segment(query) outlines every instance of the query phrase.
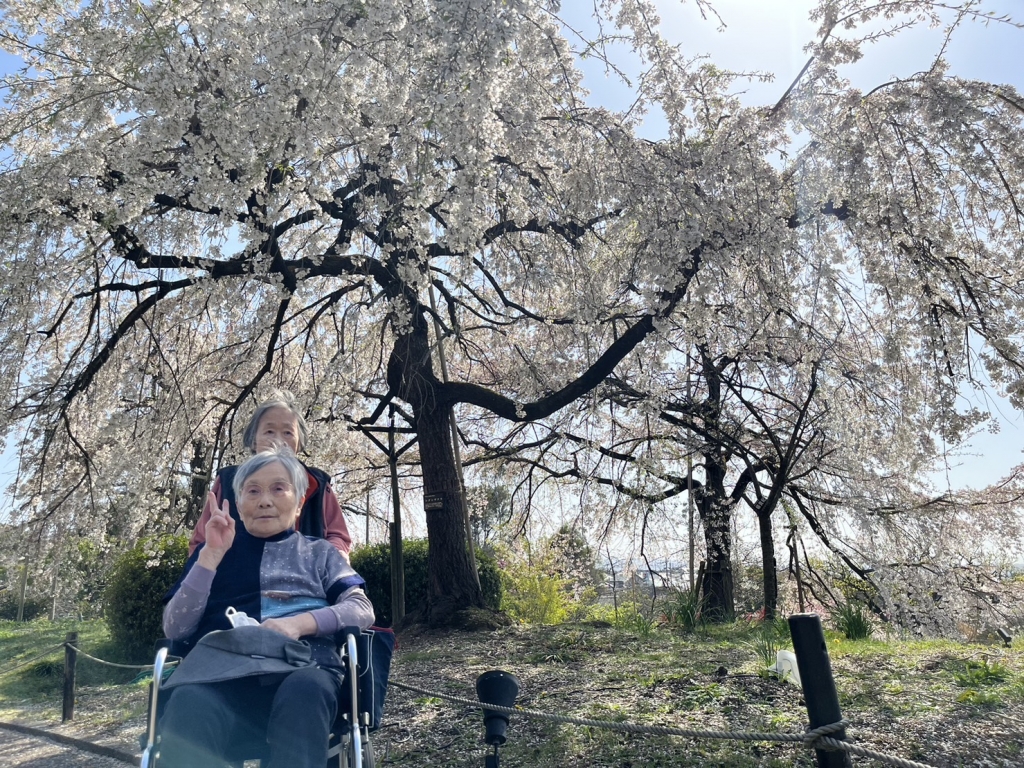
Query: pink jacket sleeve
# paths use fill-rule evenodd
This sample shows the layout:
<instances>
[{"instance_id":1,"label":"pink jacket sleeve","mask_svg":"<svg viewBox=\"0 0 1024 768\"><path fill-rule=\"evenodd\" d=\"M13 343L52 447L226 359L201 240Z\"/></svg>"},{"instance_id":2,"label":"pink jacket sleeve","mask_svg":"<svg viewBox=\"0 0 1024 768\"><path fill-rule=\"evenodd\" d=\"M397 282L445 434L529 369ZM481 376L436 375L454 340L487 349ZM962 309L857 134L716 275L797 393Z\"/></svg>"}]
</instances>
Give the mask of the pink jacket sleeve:
<instances>
[{"instance_id":1,"label":"pink jacket sleeve","mask_svg":"<svg viewBox=\"0 0 1024 768\"><path fill-rule=\"evenodd\" d=\"M205 542L205 529L208 522L215 507L209 496L207 495L203 510L189 541L188 552L190 557L199 545ZM214 481L211 491L218 501L222 499L221 492L220 477L218 476Z\"/></svg>"},{"instance_id":2,"label":"pink jacket sleeve","mask_svg":"<svg viewBox=\"0 0 1024 768\"><path fill-rule=\"evenodd\" d=\"M347 560L352 545L352 541L343 512L331 485L329 483L324 490L322 508L324 527L324 538L334 546Z\"/></svg>"}]
</instances>

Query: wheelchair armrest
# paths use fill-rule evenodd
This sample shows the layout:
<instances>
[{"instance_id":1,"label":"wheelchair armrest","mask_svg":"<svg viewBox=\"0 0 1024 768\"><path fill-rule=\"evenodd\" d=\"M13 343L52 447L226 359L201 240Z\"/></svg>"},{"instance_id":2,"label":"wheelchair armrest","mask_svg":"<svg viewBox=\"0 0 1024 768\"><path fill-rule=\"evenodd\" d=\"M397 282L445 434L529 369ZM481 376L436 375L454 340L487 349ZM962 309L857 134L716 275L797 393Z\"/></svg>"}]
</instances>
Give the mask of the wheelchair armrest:
<instances>
[{"instance_id":1,"label":"wheelchair armrest","mask_svg":"<svg viewBox=\"0 0 1024 768\"><path fill-rule=\"evenodd\" d=\"M351 635L357 638L359 637L362 631L358 626L345 626L338 630L333 636L334 641L339 650L345 646L348 636Z\"/></svg>"},{"instance_id":2,"label":"wheelchair armrest","mask_svg":"<svg viewBox=\"0 0 1024 768\"><path fill-rule=\"evenodd\" d=\"M168 655L174 657L182 658L188 654L193 645L183 640L174 640L167 638L160 638L154 644L154 653L163 648L168 649Z\"/></svg>"}]
</instances>

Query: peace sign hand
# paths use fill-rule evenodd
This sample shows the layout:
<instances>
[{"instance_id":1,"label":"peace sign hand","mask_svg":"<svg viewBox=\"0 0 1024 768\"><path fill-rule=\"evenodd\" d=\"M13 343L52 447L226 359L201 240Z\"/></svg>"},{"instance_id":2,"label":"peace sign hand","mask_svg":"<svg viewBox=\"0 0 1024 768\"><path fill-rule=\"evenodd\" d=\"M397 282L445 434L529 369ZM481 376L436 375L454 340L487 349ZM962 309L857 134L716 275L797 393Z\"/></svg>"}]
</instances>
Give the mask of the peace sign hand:
<instances>
[{"instance_id":1,"label":"peace sign hand","mask_svg":"<svg viewBox=\"0 0 1024 768\"><path fill-rule=\"evenodd\" d=\"M230 514L230 501L223 500L218 509L216 497L211 492L210 496L213 502L214 510L207 522L205 530L206 540L198 560L199 564L211 570L216 570L228 549L232 546L235 535L235 521Z\"/></svg>"}]
</instances>

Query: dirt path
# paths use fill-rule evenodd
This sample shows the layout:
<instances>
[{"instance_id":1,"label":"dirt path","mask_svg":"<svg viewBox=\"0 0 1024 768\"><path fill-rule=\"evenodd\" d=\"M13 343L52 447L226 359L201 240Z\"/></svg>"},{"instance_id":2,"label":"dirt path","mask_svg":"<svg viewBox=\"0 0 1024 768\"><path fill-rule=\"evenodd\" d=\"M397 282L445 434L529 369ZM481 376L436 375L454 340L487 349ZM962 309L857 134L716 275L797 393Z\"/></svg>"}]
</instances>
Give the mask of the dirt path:
<instances>
[{"instance_id":1,"label":"dirt path","mask_svg":"<svg viewBox=\"0 0 1024 768\"><path fill-rule=\"evenodd\" d=\"M57 743L47 738L27 734L0 727L0 768L125 768L127 764L123 761L82 750L70 745Z\"/></svg>"}]
</instances>

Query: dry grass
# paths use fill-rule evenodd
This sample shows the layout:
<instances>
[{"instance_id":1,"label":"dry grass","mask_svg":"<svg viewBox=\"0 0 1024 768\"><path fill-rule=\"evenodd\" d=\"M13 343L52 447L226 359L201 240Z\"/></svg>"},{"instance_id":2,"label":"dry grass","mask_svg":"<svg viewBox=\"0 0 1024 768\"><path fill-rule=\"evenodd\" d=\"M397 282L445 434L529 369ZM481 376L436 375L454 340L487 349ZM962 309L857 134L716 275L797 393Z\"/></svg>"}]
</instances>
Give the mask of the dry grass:
<instances>
[{"instance_id":1,"label":"dry grass","mask_svg":"<svg viewBox=\"0 0 1024 768\"><path fill-rule=\"evenodd\" d=\"M481 633L409 631L402 635L393 666L393 678L425 689L475 699L474 679L488 669L504 669L517 675L523 685L517 704L530 709L584 717L701 729L801 732L807 719L799 688L760 674L750 627L738 624L684 636L663 628L645 637L602 626L516 627ZM941 767L1024 765L1024 651L943 641L913 642L848 641L829 635L829 648L844 715L851 722L850 737L862 746ZM501 757L502 766L560 767L813 766L813 753L798 747L778 744L696 740L623 734L514 716ZM389 693L383 728L373 737L379 764L399 766L483 766L485 753L481 711L394 688ZM129 684L82 687L73 732L133 749L144 724L144 687ZM7 718L18 708L22 722L54 725L59 719L59 692L50 705L32 701L5 704ZM873 761L855 758L854 766L875 765Z\"/></svg>"},{"instance_id":2,"label":"dry grass","mask_svg":"<svg viewBox=\"0 0 1024 768\"><path fill-rule=\"evenodd\" d=\"M526 708L585 717L708 730L802 731L807 723L800 689L760 674L748 627L735 625L684 637L662 630L646 638L601 627L512 628L485 635L419 634L405 637L394 666L394 677L422 688L472 698L476 675L498 667L517 674L523 686L518 704ZM867 748L941 766L1021 766L1024 760L1024 653L944 642L852 642L830 637L830 651L845 718L851 721L850 737ZM793 745L684 739L625 734L514 717L501 761L508 766L743 766L814 766L813 753ZM393 765L482 766L483 760L481 712L393 688L386 709L386 724L375 739L378 755ZM963 687L965 664L984 658L1006 670L1003 681L974 679L975 688ZM869 765L872 761L857 759L854 765Z\"/></svg>"}]
</instances>

